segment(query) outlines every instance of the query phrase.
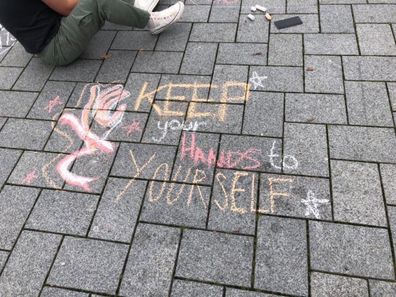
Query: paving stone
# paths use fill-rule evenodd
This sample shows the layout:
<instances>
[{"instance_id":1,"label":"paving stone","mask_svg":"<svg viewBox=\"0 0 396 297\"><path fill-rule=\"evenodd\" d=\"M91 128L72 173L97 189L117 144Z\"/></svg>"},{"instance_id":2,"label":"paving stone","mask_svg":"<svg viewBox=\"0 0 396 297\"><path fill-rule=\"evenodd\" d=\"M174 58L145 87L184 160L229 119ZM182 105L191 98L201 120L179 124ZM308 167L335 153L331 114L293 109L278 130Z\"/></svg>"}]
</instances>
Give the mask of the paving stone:
<instances>
[{"instance_id":1,"label":"paving stone","mask_svg":"<svg viewBox=\"0 0 396 297\"><path fill-rule=\"evenodd\" d=\"M385 210L383 200L381 187L377 165L364 163L337 161L331 161L333 198L334 216L335 220L345 222L382 226L387 226Z\"/></svg>"},{"instance_id":2,"label":"paving stone","mask_svg":"<svg viewBox=\"0 0 396 297\"><path fill-rule=\"evenodd\" d=\"M346 124L347 122L346 110L344 96L340 95L310 94L298 94L288 93L286 96L286 108L285 106L286 121L314 123L341 124Z\"/></svg>"},{"instance_id":3,"label":"paving stone","mask_svg":"<svg viewBox=\"0 0 396 297\"><path fill-rule=\"evenodd\" d=\"M255 282L254 287L266 290L274 291L282 293L289 293L308 296L308 267L306 233L306 226L305 221L292 219L262 216L259 220L258 225L255 276Z\"/></svg>"},{"instance_id":4,"label":"paving stone","mask_svg":"<svg viewBox=\"0 0 396 297\"><path fill-rule=\"evenodd\" d=\"M394 268L393 268L388 231L384 229L320 222L309 221L310 245L310 255L311 269L339 273L346 275L390 279L394 279Z\"/></svg>"},{"instance_id":5,"label":"paving stone","mask_svg":"<svg viewBox=\"0 0 396 297\"><path fill-rule=\"evenodd\" d=\"M364 0L320 0L320 3L323 4L349 4L362 3L366 3L366 1Z\"/></svg>"},{"instance_id":6,"label":"paving stone","mask_svg":"<svg viewBox=\"0 0 396 297\"><path fill-rule=\"evenodd\" d=\"M396 162L396 157L393 153L396 149L396 140L393 129L381 128L360 127L342 126L329 126L329 138L330 158L345 159L361 161L386 162Z\"/></svg>"},{"instance_id":7,"label":"paving stone","mask_svg":"<svg viewBox=\"0 0 396 297\"><path fill-rule=\"evenodd\" d=\"M156 45L156 50L173 51L184 51L186 47L191 29L192 25L185 23L177 23L172 26L172 30L166 31L161 34Z\"/></svg>"},{"instance_id":8,"label":"paving stone","mask_svg":"<svg viewBox=\"0 0 396 297\"><path fill-rule=\"evenodd\" d=\"M374 82L353 82L347 81L345 84L345 89L348 112L349 123L357 125L378 126L384 126L393 127L393 122L391 110L385 84L381 82L376 83Z\"/></svg>"},{"instance_id":9,"label":"paving stone","mask_svg":"<svg viewBox=\"0 0 396 297\"><path fill-rule=\"evenodd\" d=\"M389 222L391 233L393 244L393 249L395 249L396 245L396 240L395 242L396 234L396 207L390 206L386 209L388 209L388 214Z\"/></svg>"},{"instance_id":10,"label":"paving stone","mask_svg":"<svg viewBox=\"0 0 396 297\"><path fill-rule=\"evenodd\" d=\"M52 80L68 81L87 82L93 82L97 73L98 72L102 62L97 60L86 60L80 59L75 62L67 66L60 66L56 67L52 74L50 78Z\"/></svg>"},{"instance_id":11,"label":"paving stone","mask_svg":"<svg viewBox=\"0 0 396 297\"><path fill-rule=\"evenodd\" d=\"M128 99L127 111L133 111L150 112L152 104L154 100L156 91L160 80L160 75L154 74L147 74L131 73L129 77L125 86L125 89L130 92L130 99Z\"/></svg>"},{"instance_id":12,"label":"paving stone","mask_svg":"<svg viewBox=\"0 0 396 297\"><path fill-rule=\"evenodd\" d=\"M183 129L187 129L193 124L189 121L184 121L186 111L187 111L188 104L184 102L162 101L157 101L154 106L159 108L161 111L165 110L169 111L169 115L163 115L156 112L152 112L145 128L143 140L144 143L158 143L172 145L178 145L181 133ZM176 115L172 115L173 112Z\"/></svg>"},{"instance_id":13,"label":"paving stone","mask_svg":"<svg viewBox=\"0 0 396 297\"><path fill-rule=\"evenodd\" d=\"M245 108L245 112L243 129L243 133L245 134L276 137L281 137L283 130L283 121L284 99L284 95L279 93L259 92L251 92Z\"/></svg>"},{"instance_id":14,"label":"paving stone","mask_svg":"<svg viewBox=\"0 0 396 297\"><path fill-rule=\"evenodd\" d=\"M2 127L3 127L7 120L7 118L1 118L0 116L0 131Z\"/></svg>"},{"instance_id":15,"label":"paving stone","mask_svg":"<svg viewBox=\"0 0 396 297\"><path fill-rule=\"evenodd\" d=\"M85 194L60 191L44 190L41 194L27 222L26 227L32 229L57 233L64 233L85 236L87 232L98 202L98 196Z\"/></svg>"},{"instance_id":16,"label":"paving stone","mask_svg":"<svg viewBox=\"0 0 396 297\"><path fill-rule=\"evenodd\" d=\"M176 183L156 182L150 182L148 187L144 204L142 211L141 218L142 221L156 223L189 227L205 228L210 198L210 188L198 185L192 185Z\"/></svg>"},{"instance_id":17,"label":"paving stone","mask_svg":"<svg viewBox=\"0 0 396 297\"><path fill-rule=\"evenodd\" d=\"M135 177L147 179L168 180L170 176L170 170L172 166L174 158L176 152L176 148L172 147L147 144L130 144L122 143L118 151L111 173L111 175L129 177ZM165 172L161 169L163 164L167 164Z\"/></svg>"},{"instance_id":18,"label":"paving stone","mask_svg":"<svg viewBox=\"0 0 396 297\"><path fill-rule=\"evenodd\" d=\"M303 54L302 39L301 35L291 34L273 34L270 39L269 46L268 65L273 65L296 66L303 66Z\"/></svg>"},{"instance_id":19,"label":"paving stone","mask_svg":"<svg viewBox=\"0 0 396 297\"><path fill-rule=\"evenodd\" d=\"M111 46L111 49L124 50L153 50L157 41L157 36L145 31L121 31L117 33L117 34Z\"/></svg>"},{"instance_id":20,"label":"paving stone","mask_svg":"<svg viewBox=\"0 0 396 297\"><path fill-rule=\"evenodd\" d=\"M382 180L384 190L384 194L386 199L386 203L389 204L395 204L396 206L396 193L394 190L396 187L396 179L394 178L396 175L396 165L386 164L380 164L380 169Z\"/></svg>"},{"instance_id":21,"label":"paving stone","mask_svg":"<svg viewBox=\"0 0 396 297\"><path fill-rule=\"evenodd\" d=\"M124 262L127 255L128 247L127 245L113 243L89 239L79 238L65 237L52 268L47 281L48 285L52 285L110 294L115 294L122 271Z\"/></svg>"},{"instance_id":22,"label":"paving stone","mask_svg":"<svg viewBox=\"0 0 396 297\"><path fill-rule=\"evenodd\" d=\"M88 293L84 293L75 291L68 290L57 288L48 287L44 287L44 288L40 296L43 297L89 297Z\"/></svg>"},{"instance_id":23,"label":"paving stone","mask_svg":"<svg viewBox=\"0 0 396 297\"><path fill-rule=\"evenodd\" d=\"M261 293L252 291L248 291L231 288L226 288L226 293L225 297L268 297L283 296L281 295L276 295Z\"/></svg>"},{"instance_id":24,"label":"paving stone","mask_svg":"<svg viewBox=\"0 0 396 297\"><path fill-rule=\"evenodd\" d=\"M255 206L257 202L258 174L254 173L230 170L217 170L214 182L209 219L208 224L208 228L212 230L236 233L241 234L246 234L255 235L255 230L256 217Z\"/></svg>"},{"instance_id":25,"label":"paving stone","mask_svg":"<svg viewBox=\"0 0 396 297\"><path fill-rule=\"evenodd\" d=\"M320 24L322 33L353 33L355 32L353 19L351 7L350 5L320 5Z\"/></svg>"},{"instance_id":26,"label":"paving stone","mask_svg":"<svg viewBox=\"0 0 396 297\"><path fill-rule=\"evenodd\" d=\"M2 149L0 147L0 162L1 166L0 175L0 189L2 186L6 181L8 177L14 168L14 167L18 160L21 154L21 151L16 150Z\"/></svg>"},{"instance_id":27,"label":"paving stone","mask_svg":"<svg viewBox=\"0 0 396 297\"><path fill-rule=\"evenodd\" d=\"M287 12L290 13L316 13L318 12L317 1L315 0L302 0L304 1L298 0L288 0L287 3Z\"/></svg>"},{"instance_id":28,"label":"paving stone","mask_svg":"<svg viewBox=\"0 0 396 297\"><path fill-rule=\"evenodd\" d=\"M285 155L293 156L298 162L298 166L284 166L284 171L288 173L301 174L328 177L328 165L327 142L326 131L325 126L321 125L305 124L289 124L285 124L284 133L284 145Z\"/></svg>"},{"instance_id":29,"label":"paving stone","mask_svg":"<svg viewBox=\"0 0 396 297\"><path fill-rule=\"evenodd\" d=\"M0 112L0 116L13 117L25 117L29 111L35 100L37 96L37 93L29 92L0 91L0 105L1 107Z\"/></svg>"},{"instance_id":30,"label":"paving stone","mask_svg":"<svg viewBox=\"0 0 396 297\"><path fill-rule=\"evenodd\" d=\"M180 73L185 74L189 74L208 75L212 74L213 69L216 57L217 48L217 44L213 43L188 43L187 46L180 71Z\"/></svg>"},{"instance_id":31,"label":"paving stone","mask_svg":"<svg viewBox=\"0 0 396 297\"><path fill-rule=\"evenodd\" d=\"M353 5L353 11L356 24L357 23L396 23L396 5L383 4L379 5L374 4L372 5Z\"/></svg>"},{"instance_id":32,"label":"paving stone","mask_svg":"<svg viewBox=\"0 0 396 297\"><path fill-rule=\"evenodd\" d=\"M121 286L120 295L145 297L148 296L163 296L168 294L171 285L172 275L176 259L179 242L180 233L179 229L160 226L140 224L137 229L128 259Z\"/></svg>"},{"instance_id":33,"label":"paving stone","mask_svg":"<svg viewBox=\"0 0 396 297\"><path fill-rule=\"evenodd\" d=\"M271 13L277 13L275 14L285 13L286 11L286 1L284 0L267 0L269 1L265 1L265 7L267 7ZM253 1L254 0L243 0L242 5L242 12L245 13L250 13L250 7L255 6L253 5L257 4L257 0Z\"/></svg>"},{"instance_id":34,"label":"paving stone","mask_svg":"<svg viewBox=\"0 0 396 297\"><path fill-rule=\"evenodd\" d=\"M396 83L389 83L387 84L389 92L389 93L392 109L392 110L396 110Z\"/></svg>"},{"instance_id":35,"label":"paving stone","mask_svg":"<svg viewBox=\"0 0 396 297\"><path fill-rule=\"evenodd\" d=\"M160 83L158 90L156 94L156 100L164 100L187 101L185 102L194 101L208 101L208 97L209 91L211 87L211 77L207 76L191 75L162 75ZM214 101L219 100L220 102L220 98L214 98ZM223 88L225 86L221 85L217 87Z\"/></svg>"},{"instance_id":36,"label":"paving stone","mask_svg":"<svg viewBox=\"0 0 396 297\"><path fill-rule=\"evenodd\" d=\"M396 55L396 45L394 40L391 28L388 24L356 24L357 34L360 48L362 55Z\"/></svg>"},{"instance_id":37,"label":"paving stone","mask_svg":"<svg viewBox=\"0 0 396 297\"><path fill-rule=\"evenodd\" d=\"M178 52L166 52L154 51L156 52L148 51L139 51L132 69L133 72L166 73L178 73L179 69L183 56L183 54Z\"/></svg>"},{"instance_id":38,"label":"paving stone","mask_svg":"<svg viewBox=\"0 0 396 297\"><path fill-rule=\"evenodd\" d=\"M250 99L245 96L249 94L247 90L248 88L247 82L248 76L248 66L224 65L215 65L215 67L212 78L210 93L210 97L209 101L212 101L226 103L243 103L248 100Z\"/></svg>"},{"instance_id":39,"label":"paving stone","mask_svg":"<svg viewBox=\"0 0 396 297\"><path fill-rule=\"evenodd\" d=\"M212 282L242 286L249 286L252 268L253 248L253 238L243 236L195 230L186 230L183 234L176 271L177 276Z\"/></svg>"},{"instance_id":40,"label":"paving stone","mask_svg":"<svg viewBox=\"0 0 396 297\"><path fill-rule=\"evenodd\" d=\"M26 185L50 188L61 188L63 184L63 181L56 170L56 164L66 155L40 152L33 152L25 151L16 166L8 180L9 183L15 184Z\"/></svg>"},{"instance_id":41,"label":"paving stone","mask_svg":"<svg viewBox=\"0 0 396 297\"><path fill-rule=\"evenodd\" d=\"M59 245L61 241L61 235L47 234L37 232L23 231L18 241L0 278L0 296L38 296L46 278L49 269L55 256Z\"/></svg>"},{"instance_id":42,"label":"paving stone","mask_svg":"<svg viewBox=\"0 0 396 297\"><path fill-rule=\"evenodd\" d=\"M110 58L106 59L103 63L101 68L97 76L96 81L108 83L115 83L113 82L121 83L125 83L126 80L136 55L136 51L122 51L110 50L109 52Z\"/></svg>"},{"instance_id":43,"label":"paving stone","mask_svg":"<svg viewBox=\"0 0 396 297\"><path fill-rule=\"evenodd\" d=\"M383 81L396 81L396 57L372 57L362 56L356 57L350 56L348 57L343 57L344 74L346 80L358 80Z\"/></svg>"},{"instance_id":44,"label":"paving stone","mask_svg":"<svg viewBox=\"0 0 396 297\"><path fill-rule=\"evenodd\" d=\"M271 23L281 20L293 17L298 16L300 17L303 23L303 24L287 28L282 29L278 29L274 26L271 26L271 33L319 33L319 23L318 14L299 14L301 15L293 14L281 14L277 15L272 15L273 17Z\"/></svg>"},{"instance_id":45,"label":"paving stone","mask_svg":"<svg viewBox=\"0 0 396 297\"><path fill-rule=\"evenodd\" d=\"M250 69L250 77L249 81L251 85L251 90L277 91L284 92L303 92L303 75L301 67L270 67L272 66L256 67L252 66Z\"/></svg>"},{"instance_id":46,"label":"paving stone","mask_svg":"<svg viewBox=\"0 0 396 297\"><path fill-rule=\"evenodd\" d=\"M210 14L211 6L209 5L196 5L195 2L198 4L199 0L189 0L192 2L189 4L195 4L193 5L187 5L185 6L185 10L179 20L181 22L195 22L193 23L202 22L207 22ZM208 1L212 2L212 0ZM185 2L188 3L188 1Z\"/></svg>"},{"instance_id":47,"label":"paving stone","mask_svg":"<svg viewBox=\"0 0 396 297\"><path fill-rule=\"evenodd\" d=\"M229 23L230 24L224 23L195 23L192 28L192 31L189 39L190 41L211 42L234 42L237 29L237 24Z\"/></svg>"},{"instance_id":48,"label":"paving stone","mask_svg":"<svg viewBox=\"0 0 396 297\"><path fill-rule=\"evenodd\" d=\"M20 119L9 119L2 129L0 133L0 146L13 148L34 149L38 150L43 148L50 134L52 129L51 122L45 121L30 120Z\"/></svg>"},{"instance_id":49,"label":"paving stone","mask_svg":"<svg viewBox=\"0 0 396 297\"><path fill-rule=\"evenodd\" d=\"M34 204L36 199L39 194L39 190L30 188L10 186L5 186L0 193L0 230L2 235L0 239L0 248L2 249L11 250Z\"/></svg>"},{"instance_id":50,"label":"paving stone","mask_svg":"<svg viewBox=\"0 0 396 297\"><path fill-rule=\"evenodd\" d=\"M186 119L189 121L198 121L202 124L198 127L197 131L206 131L220 133L240 133L242 128L243 114L244 110L242 105L228 104L199 103L190 103Z\"/></svg>"},{"instance_id":51,"label":"paving stone","mask_svg":"<svg viewBox=\"0 0 396 297\"><path fill-rule=\"evenodd\" d=\"M20 76L13 88L15 90L36 91L40 91L43 87L50 75L54 67L45 64L38 58L33 58L25 69Z\"/></svg>"},{"instance_id":52,"label":"paving stone","mask_svg":"<svg viewBox=\"0 0 396 297\"><path fill-rule=\"evenodd\" d=\"M91 39L87 47L80 57L80 58L85 59L99 59L107 53L113 41L116 34L116 32L114 31L98 31Z\"/></svg>"},{"instance_id":53,"label":"paving stone","mask_svg":"<svg viewBox=\"0 0 396 297\"><path fill-rule=\"evenodd\" d=\"M23 69L24 68L8 67L0 67L0 89L9 90L11 89L14 84L17 80Z\"/></svg>"},{"instance_id":54,"label":"paving stone","mask_svg":"<svg viewBox=\"0 0 396 297\"><path fill-rule=\"evenodd\" d=\"M90 89L95 86L100 84L92 83L86 83L78 82L80 83L76 83L76 85L69 99L66 104L66 107L73 108L80 108L80 109L84 108L84 105L88 103L89 99Z\"/></svg>"},{"instance_id":55,"label":"paving stone","mask_svg":"<svg viewBox=\"0 0 396 297\"><path fill-rule=\"evenodd\" d=\"M132 234L134 230L147 184L145 181L139 181L135 180L131 184L129 180L110 178L104 191L89 233L89 237L90 237L129 243L132 238Z\"/></svg>"},{"instance_id":56,"label":"paving stone","mask_svg":"<svg viewBox=\"0 0 396 297\"><path fill-rule=\"evenodd\" d=\"M216 61L217 63L224 64L250 65L266 65L267 45L263 44L245 43L220 43L218 55Z\"/></svg>"},{"instance_id":57,"label":"paving stone","mask_svg":"<svg viewBox=\"0 0 396 297\"><path fill-rule=\"evenodd\" d=\"M239 42L267 43L268 43L269 33L269 22L265 18L256 16L254 23L247 18L247 14L240 14L239 22L236 41ZM249 11L250 13L250 6Z\"/></svg>"},{"instance_id":58,"label":"paving stone","mask_svg":"<svg viewBox=\"0 0 396 297\"><path fill-rule=\"evenodd\" d=\"M382 281L374 280L369 280L370 291L370 295L371 297L394 296L396 293L396 284L394 283Z\"/></svg>"},{"instance_id":59,"label":"paving stone","mask_svg":"<svg viewBox=\"0 0 396 297\"><path fill-rule=\"evenodd\" d=\"M178 151L174 165L175 170L173 172L172 177L172 181L178 181L187 183L198 184L211 185L213 180L214 168L216 165L216 153L218 149L219 141L219 135L213 134L190 132L184 131L182 134Z\"/></svg>"},{"instance_id":60,"label":"paving stone","mask_svg":"<svg viewBox=\"0 0 396 297\"><path fill-rule=\"evenodd\" d=\"M329 180L328 179L297 176L266 174L261 174L260 183L260 199L259 204L260 208L257 212L266 214L267 213L278 215L300 218L312 218L326 220L332 220L332 209Z\"/></svg>"},{"instance_id":61,"label":"paving stone","mask_svg":"<svg viewBox=\"0 0 396 297\"><path fill-rule=\"evenodd\" d=\"M359 55L355 34L304 34L304 40L305 54L314 54L337 55Z\"/></svg>"},{"instance_id":62,"label":"paving stone","mask_svg":"<svg viewBox=\"0 0 396 297\"><path fill-rule=\"evenodd\" d=\"M9 253L4 251L0 251L0 270L1 272L7 260Z\"/></svg>"},{"instance_id":63,"label":"paving stone","mask_svg":"<svg viewBox=\"0 0 396 297\"><path fill-rule=\"evenodd\" d=\"M78 158L74 161L73 166L70 170L73 174L78 176L83 179L85 177L94 180L84 183L79 183L73 184L73 182L65 180L66 182L65 189L75 191L83 191L91 193L102 193L104 187L109 173L113 163L117 149L118 144L112 144L113 148L113 152L107 153L94 153L90 154L84 158Z\"/></svg>"},{"instance_id":64,"label":"paving stone","mask_svg":"<svg viewBox=\"0 0 396 297\"><path fill-rule=\"evenodd\" d=\"M75 83L64 82L48 81L45 85L42 91L37 99L34 104L27 117L37 119L45 119L49 120L58 118L67 102L75 86ZM58 101L56 98L59 96Z\"/></svg>"},{"instance_id":65,"label":"paving stone","mask_svg":"<svg viewBox=\"0 0 396 297\"><path fill-rule=\"evenodd\" d=\"M191 5L193 4L197 6L202 5L209 5L209 7L212 3L212 0L185 0L185 4L189 4Z\"/></svg>"},{"instance_id":66,"label":"paving stone","mask_svg":"<svg viewBox=\"0 0 396 297\"><path fill-rule=\"evenodd\" d=\"M231 4L226 4L221 0L214 0L213 3L209 20L209 22L238 22L239 18L239 13L241 2L241 0L233 0Z\"/></svg>"},{"instance_id":67,"label":"paving stone","mask_svg":"<svg viewBox=\"0 0 396 297\"><path fill-rule=\"evenodd\" d=\"M306 56L305 61L305 66L313 69L313 71L305 71L305 88L307 92L328 93L343 93L344 91L342 71L341 60L338 56Z\"/></svg>"},{"instance_id":68,"label":"paving stone","mask_svg":"<svg viewBox=\"0 0 396 297\"><path fill-rule=\"evenodd\" d=\"M223 291L222 287L200 283L198 283L187 281L175 280L173 283L171 296L174 297L223 297Z\"/></svg>"},{"instance_id":69,"label":"paving stone","mask_svg":"<svg viewBox=\"0 0 396 297\"><path fill-rule=\"evenodd\" d=\"M229 169L252 170L262 172L279 172L281 168L279 165L282 148L282 144L281 140L273 138L254 137L246 136L223 135L221 141L219 158L223 161L216 167ZM236 151L239 156L234 162L232 158L236 158L235 153ZM242 157L240 154L246 154Z\"/></svg>"},{"instance_id":70,"label":"paving stone","mask_svg":"<svg viewBox=\"0 0 396 297\"><path fill-rule=\"evenodd\" d=\"M321 296L325 297L336 296L343 297L356 296L367 297L369 296L368 291L367 281L362 279L342 276L328 274L316 272L312 272L311 275L311 292L312 296Z\"/></svg>"},{"instance_id":71,"label":"paving stone","mask_svg":"<svg viewBox=\"0 0 396 297\"><path fill-rule=\"evenodd\" d=\"M6 57L1 61L0 65L3 66L24 67L26 67L30 61L33 55L26 52L26 51L23 47L18 41L9 51Z\"/></svg>"}]
</instances>

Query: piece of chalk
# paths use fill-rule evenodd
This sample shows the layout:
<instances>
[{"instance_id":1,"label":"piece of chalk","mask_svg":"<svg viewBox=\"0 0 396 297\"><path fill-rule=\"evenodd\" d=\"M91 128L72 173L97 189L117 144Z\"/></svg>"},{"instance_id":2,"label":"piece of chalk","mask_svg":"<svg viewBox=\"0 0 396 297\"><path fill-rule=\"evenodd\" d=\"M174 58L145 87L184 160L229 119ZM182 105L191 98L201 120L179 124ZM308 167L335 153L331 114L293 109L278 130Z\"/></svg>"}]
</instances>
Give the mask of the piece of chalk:
<instances>
[{"instance_id":1,"label":"piece of chalk","mask_svg":"<svg viewBox=\"0 0 396 297\"><path fill-rule=\"evenodd\" d=\"M255 19L255 16L251 14L250 13L247 17L252 21L256 20Z\"/></svg>"},{"instance_id":2,"label":"piece of chalk","mask_svg":"<svg viewBox=\"0 0 396 297\"><path fill-rule=\"evenodd\" d=\"M256 4L256 6L255 6L257 10L259 10L263 12L266 12L268 10L264 7Z\"/></svg>"},{"instance_id":3,"label":"piece of chalk","mask_svg":"<svg viewBox=\"0 0 396 297\"><path fill-rule=\"evenodd\" d=\"M252 6L251 9L252 12L255 12L257 10L255 6Z\"/></svg>"}]
</instances>

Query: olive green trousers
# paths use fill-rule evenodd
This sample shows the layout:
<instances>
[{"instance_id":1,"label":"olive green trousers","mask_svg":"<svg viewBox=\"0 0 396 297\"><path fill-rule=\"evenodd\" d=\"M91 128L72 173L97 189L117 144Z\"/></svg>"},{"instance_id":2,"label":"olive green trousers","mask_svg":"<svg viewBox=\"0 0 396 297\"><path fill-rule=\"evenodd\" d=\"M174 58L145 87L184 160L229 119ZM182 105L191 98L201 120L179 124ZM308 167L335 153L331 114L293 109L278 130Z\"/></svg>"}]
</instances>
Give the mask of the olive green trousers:
<instances>
[{"instance_id":1,"label":"olive green trousers","mask_svg":"<svg viewBox=\"0 0 396 297\"><path fill-rule=\"evenodd\" d=\"M134 0L130 1L126 0L80 0L79 4L75 7L69 16L62 18L59 30L55 36L39 55L45 63L55 65L66 65L77 59L84 51L94 34L99 31L106 21L117 24L141 28L145 27L149 19L150 14L146 11L137 8L133 6Z\"/></svg>"}]
</instances>

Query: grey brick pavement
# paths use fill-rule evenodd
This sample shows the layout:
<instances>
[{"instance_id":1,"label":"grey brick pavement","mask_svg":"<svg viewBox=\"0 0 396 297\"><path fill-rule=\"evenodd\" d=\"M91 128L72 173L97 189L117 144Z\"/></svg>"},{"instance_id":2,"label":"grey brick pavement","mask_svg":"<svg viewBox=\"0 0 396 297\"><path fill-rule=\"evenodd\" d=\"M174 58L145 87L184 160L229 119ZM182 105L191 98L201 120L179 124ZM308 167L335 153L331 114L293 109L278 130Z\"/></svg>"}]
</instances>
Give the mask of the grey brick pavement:
<instances>
[{"instance_id":1,"label":"grey brick pavement","mask_svg":"<svg viewBox=\"0 0 396 297\"><path fill-rule=\"evenodd\" d=\"M0 30L0 129L0 297L127 297L131 296L216 297L332 296L387 297L396 296L396 18L396 0L185 0L186 7L180 22L158 36L151 36L147 31L108 23L94 37L80 59L65 68L44 65L38 57L26 53L19 43L7 43L7 31ZM300 15L303 25L280 30L275 27L274 21ZM260 11L250 12L255 3L267 7L274 18L269 23ZM161 0L158 9L165 8L177 0ZM246 18L249 13L255 14L255 22Z\"/></svg>"}]
</instances>

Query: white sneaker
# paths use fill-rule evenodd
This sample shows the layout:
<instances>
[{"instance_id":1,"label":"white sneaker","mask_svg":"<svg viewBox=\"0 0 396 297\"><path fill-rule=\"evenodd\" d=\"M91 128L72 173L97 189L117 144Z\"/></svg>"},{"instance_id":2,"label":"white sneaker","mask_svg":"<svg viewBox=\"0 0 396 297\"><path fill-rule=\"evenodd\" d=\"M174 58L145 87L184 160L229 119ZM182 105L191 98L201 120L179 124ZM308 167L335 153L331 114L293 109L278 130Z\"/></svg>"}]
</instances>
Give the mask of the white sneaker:
<instances>
[{"instance_id":1,"label":"white sneaker","mask_svg":"<svg viewBox=\"0 0 396 297\"><path fill-rule=\"evenodd\" d=\"M149 30L150 30L152 34L158 34L166 29L172 24L176 22L181 16L184 10L184 4L180 1L175 4L164 10L157 12L152 12L147 26Z\"/></svg>"},{"instance_id":2,"label":"white sneaker","mask_svg":"<svg viewBox=\"0 0 396 297\"><path fill-rule=\"evenodd\" d=\"M135 0L134 5L134 7L136 7L145 11L147 11L151 13L153 10L157 5L159 1L160 0Z\"/></svg>"}]
</instances>

